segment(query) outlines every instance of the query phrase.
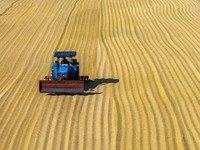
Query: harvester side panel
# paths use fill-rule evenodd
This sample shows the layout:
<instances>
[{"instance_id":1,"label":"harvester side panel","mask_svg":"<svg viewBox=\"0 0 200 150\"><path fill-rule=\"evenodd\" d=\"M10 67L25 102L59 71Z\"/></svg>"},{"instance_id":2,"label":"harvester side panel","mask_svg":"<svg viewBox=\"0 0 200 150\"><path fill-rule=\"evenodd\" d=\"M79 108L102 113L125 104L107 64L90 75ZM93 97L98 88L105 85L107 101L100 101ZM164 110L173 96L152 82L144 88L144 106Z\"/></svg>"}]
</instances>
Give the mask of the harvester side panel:
<instances>
[{"instance_id":1,"label":"harvester side panel","mask_svg":"<svg viewBox=\"0 0 200 150\"><path fill-rule=\"evenodd\" d=\"M58 66L56 62L53 62L52 65L52 74L53 72L52 76L53 74L53 79L58 79Z\"/></svg>"}]
</instances>

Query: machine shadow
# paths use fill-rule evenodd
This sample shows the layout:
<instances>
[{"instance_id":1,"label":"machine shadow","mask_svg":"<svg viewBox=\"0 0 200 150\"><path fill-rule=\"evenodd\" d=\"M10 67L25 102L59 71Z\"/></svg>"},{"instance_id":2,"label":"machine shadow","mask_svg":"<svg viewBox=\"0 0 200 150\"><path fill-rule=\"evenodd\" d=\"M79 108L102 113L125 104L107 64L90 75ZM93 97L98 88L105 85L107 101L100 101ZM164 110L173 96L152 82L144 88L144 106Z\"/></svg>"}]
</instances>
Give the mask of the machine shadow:
<instances>
[{"instance_id":1,"label":"machine shadow","mask_svg":"<svg viewBox=\"0 0 200 150\"><path fill-rule=\"evenodd\" d=\"M84 93L60 93L48 94L46 95L57 96L61 96L65 95L72 96L78 95L83 96L94 95L98 94L102 94L102 92L95 92L95 88L96 88L101 85L105 85L108 84L113 83L115 84L119 82L119 79L105 78L101 78L99 79L97 78L93 80L86 80L84 86Z\"/></svg>"},{"instance_id":2,"label":"machine shadow","mask_svg":"<svg viewBox=\"0 0 200 150\"><path fill-rule=\"evenodd\" d=\"M94 91L94 89L98 86L107 84L112 83L118 83L119 81L119 79L115 79L109 78L108 79L103 78L101 79L88 80L86 81L85 82L84 90L87 91Z\"/></svg>"}]
</instances>

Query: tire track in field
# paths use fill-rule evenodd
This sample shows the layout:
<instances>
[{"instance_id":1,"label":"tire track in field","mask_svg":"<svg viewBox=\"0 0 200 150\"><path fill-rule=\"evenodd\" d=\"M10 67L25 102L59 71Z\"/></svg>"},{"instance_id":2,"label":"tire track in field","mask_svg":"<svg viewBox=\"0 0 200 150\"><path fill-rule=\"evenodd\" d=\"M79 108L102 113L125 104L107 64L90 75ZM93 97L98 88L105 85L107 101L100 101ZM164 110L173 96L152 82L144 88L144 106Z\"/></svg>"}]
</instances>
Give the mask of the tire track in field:
<instances>
[{"instance_id":1,"label":"tire track in field","mask_svg":"<svg viewBox=\"0 0 200 150\"><path fill-rule=\"evenodd\" d=\"M89 8L93 9L91 12L89 11L84 12L87 13L84 15L88 16L88 19L84 19L87 27L87 23L88 24L87 31L86 35L83 35L83 39L82 41L84 42L85 46L84 53L82 54L84 62L86 62L83 64L87 64L89 65L85 65L84 72L84 73L88 74L90 72L95 74L91 76L91 78L95 76L96 76L95 68L89 66L90 63L95 64L96 64L96 58L94 58L89 61L89 59L84 59L91 55L96 55L96 50L93 49L97 49L98 39L99 26L98 21L99 23L98 17L99 19L99 13L98 11L100 3L97 1L95 2L89 2L89 5L85 4ZM88 105L89 113L92 109L94 113L88 116L88 120L86 120L85 127L90 127L91 125L91 128L87 129L85 133L85 134L85 141L83 147L86 149L102 149L102 142L103 138L102 135L103 131L103 126L101 121L101 117L105 112L101 112L103 103L105 103L106 98L103 97L106 95L102 95L100 96L96 96L87 99L92 102L90 103L92 104ZM91 39L97 39L92 43L88 42L92 40ZM88 37L85 42L84 41L84 36ZM105 73L103 70L103 75L104 77ZM90 139L91 137L92 141L86 139ZM106 88L105 90L105 94L106 94ZM89 118L93 118L93 120L91 119ZM86 136L86 135L90 135L88 136ZM87 21L88 20L89 24ZM95 24L93 23L96 22ZM99 75L98 73L97 76Z\"/></svg>"},{"instance_id":2,"label":"tire track in field","mask_svg":"<svg viewBox=\"0 0 200 150\"><path fill-rule=\"evenodd\" d=\"M51 129L51 135L54 135L54 137L56 136L54 134L58 131L57 129L57 125L59 124L55 123L54 123L56 127L53 129ZM46 141L45 144L46 142L45 146L46 144L49 145L50 145L51 148L53 145L54 144L48 144L46 143L50 143L48 142L53 143L54 140L53 139L50 141ZM60 115L59 113L57 117L54 117L56 116L52 116L55 118L56 121L56 118L59 118L60 116ZM58 110L63 106L61 105L57 104L59 105ZM63 145L59 145L57 146L61 146ZM58 129L60 129L59 127ZM54 139L55 139L56 138L54 138Z\"/></svg>"},{"instance_id":3,"label":"tire track in field","mask_svg":"<svg viewBox=\"0 0 200 150\"><path fill-rule=\"evenodd\" d=\"M122 20L121 22L123 22ZM142 145L142 144L141 143L141 145Z\"/></svg>"},{"instance_id":4,"label":"tire track in field","mask_svg":"<svg viewBox=\"0 0 200 150\"><path fill-rule=\"evenodd\" d=\"M157 118L163 118L161 117L154 117L161 113L159 107L157 108L153 108L157 106L157 104L154 104L156 103L151 100L156 98L153 92L153 97L146 89L150 89L148 84L151 83L149 79L148 80L149 83L147 84L147 80L145 79L142 80L143 85L147 86L145 87L147 88L145 89L144 88L146 98L145 99L140 96L140 99L143 100L147 99L149 101L142 103L145 107L149 108L150 106L151 110L150 111L148 110L148 116L153 118L151 119L147 119L150 120L151 124L153 123L156 129L151 128L151 126L148 127L152 129L148 129L153 133L149 135L149 142L151 139L150 145L147 147L151 147L153 149L157 148L160 149L160 143L158 139L160 139L159 133L158 130L159 129L158 125L151 121L153 119L156 122L158 122L159 119ZM127 40L126 44L131 46L129 47L135 47L132 41L133 41L134 37L130 37L128 32L126 32L126 34L129 38L129 43ZM127 9L127 13L132 14L128 7ZM132 67L136 69L135 70L142 70L140 69L139 69L134 66ZM133 52L132 56L133 55L135 59L139 57L137 56L135 57ZM155 113L155 112L158 108L159 110L160 111ZM152 111L153 116L149 115L151 114L150 112ZM129 26L128 29L131 29L131 26ZM136 33L138 32L134 31L136 35L138 34ZM141 65L140 65L136 62L140 67L141 69ZM140 75L138 77L142 76L141 72ZM144 58L140 58L141 61ZM131 6L131 4L127 4L130 6ZM129 25L131 24L129 20ZM151 86L152 90L154 89ZM136 85L140 85L139 83ZM131 44L131 45L129 44L130 42ZM144 66L143 64L142 66ZM138 71L134 71L136 72ZM133 88L134 90L134 87ZM162 121L163 123L163 120Z\"/></svg>"},{"instance_id":5,"label":"tire track in field","mask_svg":"<svg viewBox=\"0 0 200 150\"><path fill-rule=\"evenodd\" d=\"M120 112L120 110L121 108L123 112L124 107L120 108L121 106L119 105L125 105L123 104L118 104L121 102L117 103L116 106L119 108L117 108L119 115L120 119L119 117L118 120L119 118L118 126L119 125L121 124L121 121L120 121L122 117L120 117ZM115 147L120 147L123 146L119 143L122 142L121 140L121 136L122 136L120 132L121 131L117 131L119 132L117 137L117 141L120 141L120 142L117 143L119 144ZM122 97L118 95L115 97L117 101L118 98L117 97ZM117 47L113 47L112 49L119 49ZM120 56L115 56L119 59L116 60L120 60L119 57ZM119 126L118 129L121 129L123 127ZM117 45L118 47L118 43L116 43ZM115 62L116 64L119 62ZM112 46L107 46L110 47ZM113 18L112 16L111 18ZM114 22L113 20L112 22ZM114 36L116 36L115 34ZM113 45L115 45L114 43ZM123 98L119 98L121 99ZM123 138L125 138L124 136Z\"/></svg>"},{"instance_id":6,"label":"tire track in field","mask_svg":"<svg viewBox=\"0 0 200 150\"><path fill-rule=\"evenodd\" d=\"M24 14L29 13L30 13L30 10L36 8L31 5L33 4L29 5L30 6L25 9L27 10L23 9L25 10L21 9L25 7L20 6L19 8L19 6L16 8L20 9L20 13L19 11L18 14L21 14L16 17L16 15L12 14L14 15L2 16L1 19L2 26L1 24L2 31L0 40L2 40L2 41L6 39L7 36L9 36L11 37L8 37L12 39L13 37L11 36L9 35L17 34L12 32L11 34L12 29L17 26L16 23L21 22L18 20L22 20L24 18ZM12 22L8 21L11 20L12 20ZM9 28L8 26L9 24ZM9 42L8 40L7 42ZM11 24L13 25L10 25Z\"/></svg>"},{"instance_id":7,"label":"tire track in field","mask_svg":"<svg viewBox=\"0 0 200 150\"><path fill-rule=\"evenodd\" d=\"M0 133L2 140L0 140L0 148L9 149L114 149L199 149L200 130L199 99L199 54L199 16L194 11L196 4L191 1L182 0L176 1L155 1L147 2L143 0L127 1L102 0L101 2L91 0L75 1L34 1L36 5L30 6L31 1L23 0L13 11L13 16L0 15L1 42L0 48L5 50L0 52L2 56L0 59L1 67L4 72L0 74L3 80L0 84ZM49 72L50 68L46 67L52 62L52 55L55 49L68 49L77 51L77 57L81 65L81 74L87 74L92 78L116 78L120 79L119 84L98 86L94 91L103 92L100 94L83 96L73 95L59 95L52 96L38 93L36 82ZM19 70L17 76L11 78L15 70ZM10 62L10 68L5 66ZM32 8L39 4L39 8Z\"/></svg>"},{"instance_id":8,"label":"tire track in field","mask_svg":"<svg viewBox=\"0 0 200 150\"><path fill-rule=\"evenodd\" d=\"M31 38L30 39L30 40L34 38L32 37L36 35L33 34ZM28 45L27 43L26 47ZM25 65L28 66L28 64ZM18 86L17 84L16 86ZM38 30L38 29L37 28L37 30ZM23 56L23 55L22 54L22 56ZM23 71L23 70L22 69L22 71ZM19 74L19 76L20 76L20 75ZM16 89L17 89L17 88L16 87Z\"/></svg>"},{"instance_id":9,"label":"tire track in field","mask_svg":"<svg viewBox=\"0 0 200 150\"><path fill-rule=\"evenodd\" d=\"M5 15L7 11L8 12L14 5L14 4L18 2L20 0L15 0L15 1L11 3L9 7L7 7L1 14L0 12L0 17L4 15L4 13Z\"/></svg>"},{"instance_id":10,"label":"tire track in field","mask_svg":"<svg viewBox=\"0 0 200 150\"><path fill-rule=\"evenodd\" d=\"M118 123L118 127L116 143L116 147L124 149L125 144L124 142L126 137L124 133L126 133L126 128L127 118L125 114L124 105L124 103L120 101L117 100L122 99L122 95L118 93L116 93L115 96L115 103L117 111ZM113 58L113 62L111 62L117 65L117 66L121 66L121 63L123 63L123 61L115 61L115 59L120 60L120 54L118 51L118 43L119 42L115 41L115 37L117 37L119 33L118 34L117 25L117 24L115 24L116 20L115 16L113 14L117 13L116 12L114 7L116 7L113 1L111 1L110 4L111 16L113 24L110 24L110 29L109 27L108 33L110 37L110 39L108 39L108 48L111 49L115 49L116 51L116 53L112 54ZM120 68L122 69L122 72L117 70L116 71L119 75L120 77L122 73L123 72L125 71L124 68ZM120 85L123 87L121 88L125 90L127 89L123 86L125 85ZM119 91L121 89L117 88L116 87L115 91ZM114 32L112 32L112 27L114 30ZM111 21L107 20L108 23L111 23L109 22ZM124 65L126 65L125 62ZM122 83L124 83L123 80ZM107 17L106 19L108 19Z\"/></svg>"},{"instance_id":11,"label":"tire track in field","mask_svg":"<svg viewBox=\"0 0 200 150\"><path fill-rule=\"evenodd\" d=\"M17 80L12 81L12 78L8 78L11 76L10 74L12 74L11 70L10 72L9 70L9 74L7 73L8 74L4 75L3 79L4 79L2 82L2 86L3 84L5 88L6 86L6 89L2 88L2 91L3 89L5 94L9 88L10 90L10 87L15 83L12 83L16 81ZM12 70L14 69L12 68L15 68L18 70L20 69L16 68L19 63L21 62L17 63L13 64L15 65L11 64L13 63L13 59L10 59L14 57L13 56L15 53L14 54L10 56L10 55L9 53L8 55L9 51L3 51L5 52L3 56L4 59L8 57L6 56L8 56L12 57L10 58L8 58L9 63L10 61L10 66L13 66L13 67L9 69ZM19 38L21 34L19 34L14 41L14 42L7 47L5 48L8 49L17 49L20 44L23 40L23 39L19 42L18 42L14 48L10 48L16 43L13 43L17 41L17 38L19 41L18 36ZM19 50L17 57L18 55L18 58L14 58L19 61L20 59L19 60L20 56L22 60L23 56L22 58L23 53L23 49L21 47L20 52ZM21 33L24 33L24 31L28 31L24 29ZM28 39L29 41L33 36L34 34ZM7 71L7 69L6 67L5 74ZM24 46L27 46L28 42L27 44ZM5 62L7 61L3 61L3 62L7 63ZM27 29L30 30L30 28ZM5 67L7 65L5 64ZM20 68L22 67L21 65ZM10 85L5 85L8 84ZM3 65L4 65L4 64L1 64ZM18 74L20 74L19 72ZM18 76L19 78L19 75Z\"/></svg>"},{"instance_id":12,"label":"tire track in field","mask_svg":"<svg viewBox=\"0 0 200 150\"><path fill-rule=\"evenodd\" d=\"M6 80L5 79L5 81L6 81Z\"/></svg>"},{"instance_id":13,"label":"tire track in field","mask_svg":"<svg viewBox=\"0 0 200 150\"><path fill-rule=\"evenodd\" d=\"M65 24L64 27L63 31L57 45L55 49L57 50L59 47L63 39L63 37L66 31L68 23L73 12L75 8L77 3L78 3L79 0L76 0L70 12Z\"/></svg>"},{"instance_id":14,"label":"tire track in field","mask_svg":"<svg viewBox=\"0 0 200 150\"><path fill-rule=\"evenodd\" d=\"M165 55L166 55L166 54L165 53ZM167 64L166 63L166 65L167 65ZM172 74L171 73L171 75L172 75Z\"/></svg>"},{"instance_id":15,"label":"tire track in field","mask_svg":"<svg viewBox=\"0 0 200 150\"><path fill-rule=\"evenodd\" d=\"M191 41L189 45L190 45L190 49L192 49L193 53L192 53L189 55L193 54L193 57L189 60L193 61L193 58L195 61L195 57L197 62L198 58L197 60L199 53L198 55L198 51L194 51L199 49L198 46L199 48L198 44L199 46L198 38L199 40L198 35L198 34L194 36L195 32L193 32L191 32L195 30L191 30L193 28L190 28L190 33L188 35L187 32L187 30L186 29L190 27L183 24L185 23L180 23L183 21L179 19L179 22L175 20L173 21L176 21L179 26L176 26L179 28L174 28L174 31L181 29L179 33L181 33L181 32L185 34L187 34L187 35L180 35L183 36L187 36L191 38L188 38L188 40L185 40L185 42L183 44L185 43L189 43L187 42ZM166 22L173 22L170 20L173 20L173 18L169 18L170 19ZM173 40L177 40L179 38L172 38L174 37L170 35ZM178 43L177 41L177 44L180 43L182 44L182 40L181 42L180 39ZM192 33L194 34L191 36L189 35ZM199 68L197 65L197 69L199 70ZM186 48L182 47L183 50ZM198 27L197 26L195 27L194 28L194 29ZM165 18L168 18L167 15ZM182 31L186 31L186 32L182 32ZM197 36L196 38L193 37ZM184 46L188 47L187 45ZM175 23L174 26L176 25ZM183 38L181 39L184 40ZM175 14L177 14L176 12ZM181 14L180 12L179 14ZM190 26L192 26L191 24ZM178 37L177 35L176 37ZM194 62L193 64L195 64ZM188 22L188 19L187 20ZM166 29L167 31L167 28Z\"/></svg>"},{"instance_id":16,"label":"tire track in field","mask_svg":"<svg viewBox=\"0 0 200 150\"><path fill-rule=\"evenodd\" d=\"M144 106L148 108L151 107L152 110L151 110L149 111L148 109L148 112L147 118L150 118L148 116L149 116L151 111L153 112L151 113L155 114L153 108L151 104L151 101L149 101L150 99L148 98L152 96L149 96L149 94L145 92L145 97L146 95L147 99L149 99L147 102L143 103ZM132 39L132 38L128 36L129 34L127 31L126 34L129 38L130 39L126 42L125 42L128 46L130 42L131 44L132 42L131 43ZM123 10L127 10L123 12L126 14L126 13L130 14L130 11L129 13L128 8L127 8ZM147 86L149 84L145 84L146 80L145 82L145 78L142 82L143 85ZM147 140L153 139L151 138L152 134L149 133L149 137L148 137L149 139ZM133 24L129 21L128 25ZM132 27L128 26L127 27L127 29L129 29ZM134 47L134 45L130 45L130 47ZM149 126L149 123L148 124L148 127L151 128L151 126ZM152 131L152 129L149 129L149 131ZM129 54L132 53L130 50ZM148 122L150 121L149 120L151 119L148 119ZM151 147L151 145L147 146L150 147ZM126 6L126 4L123 5ZM146 91L145 88L144 91ZM140 99L142 99L141 96ZM145 100L144 97L143 100ZM156 147L152 148L155 149L155 148ZM147 110L146 113L147 115ZM154 133L156 132L151 132ZM153 142L148 142L151 143ZM127 19L129 20L129 18ZM138 70L137 68L136 70ZM140 76L142 76L141 74ZM149 89L148 87L147 89ZM159 114L158 112L157 114ZM145 145L144 143L143 145ZM141 59L142 61L142 58ZM145 106L146 105L148 106Z\"/></svg>"},{"instance_id":17,"label":"tire track in field","mask_svg":"<svg viewBox=\"0 0 200 150\"><path fill-rule=\"evenodd\" d=\"M92 149L91 147L93 146L94 142L94 138L90 138L94 135L92 135L94 127L93 125L94 117L92 114L95 114L95 110L94 108L96 104L93 100L92 102L88 100L90 99L86 99L83 101L89 101L89 103L88 105L84 105L86 103L83 103L83 106L82 109L87 109L87 113L88 112L92 111L84 121L78 116L74 118L77 118L77 121L74 122L72 128L73 126L72 132L70 132L70 137L72 137L70 141L69 142L68 149L77 149L78 147L82 147L88 149ZM73 39L74 43L71 44L74 44L69 46L71 47L75 46L78 52L79 56L84 56L84 53L87 47L86 46L87 43L84 42L83 38L87 38L89 34L88 29L85 28L85 26L89 25L90 21L90 16L87 16L87 12L84 11L84 6L88 5L87 6L89 7L92 3L88 1L87 3L81 4L77 3L82 7L78 9L78 5L77 4L77 8L79 11L83 11L83 13L79 15L74 11L74 14L80 19L76 18L78 19L75 18L75 20L79 20L81 22L73 22L76 23L72 26L74 27L76 32L74 32L70 35L69 36L70 39ZM79 120L84 124L84 128L83 132L80 132L85 136L83 137L85 138L81 139L77 136L80 134L79 125L80 125ZM77 31L80 31L80 28L86 29L84 35ZM93 139L93 140L91 140L89 146L88 144L88 140L86 139ZM84 20L88 20L89 22L84 21ZM86 58L82 57L83 60L86 60L84 59ZM77 112L79 109L80 108L77 108ZM79 143L75 145L74 144L74 143ZM91 118L92 119L87 119L87 118ZM85 39L86 41L88 40L86 39ZM79 59L80 61L82 60L80 59ZM90 128L87 127L89 126Z\"/></svg>"},{"instance_id":18,"label":"tire track in field","mask_svg":"<svg viewBox=\"0 0 200 150\"><path fill-rule=\"evenodd\" d=\"M168 20L164 22L173 24L169 27L172 28L174 27L174 31L181 31L178 33L180 33L183 35L177 35L174 37L185 36L190 36L190 38L187 38L188 40L185 40L185 42L180 41L185 39L181 38L181 40L178 40L178 38L173 38L173 36L171 36L173 40L177 40L179 41L175 43L178 45L181 45L178 43L186 43L187 45L184 45L182 48L182 50L186 49L184 47L188 45L187 42L189 40L191 39L191 43L189 45L192 46L194 46L190 48L194 50L192 52L185 51L183 52L187 52L191 55L191 59L189 60L193 61L196 60L196 62L197 62L199 53L196 51L195 50L198 50L199 45L197 40L199 39L198 36L199 34L198 33L197 35L198 31L194 29L197 29L199 25L198 25L197 21L194 20L196 19L190 19L190 18L195 15L189 15L191 16L186 18L185 16L187 16L186 12L183 11L179 13L176 12L178 12L177 9L174 13L176 17L176 19L174 19L175 17L169 17L173 15L165 15L165 16L161 14L162 15L158 16L160 19L165 18ZM194 38L194 35L191 37L191 33L196 34L196 35L198 37ZM160 8L159 10L161 11L163 6L159 7L159 6L155 8ZM190 29L190 33L188 34L187 33L187 28L188 29ZM182 21L186 21L189 23L187 24L186 24ZM176 24L172 23L174 22L178 22ZM199 68L197 65L197 69L199 70ZM194 64L198 64L198 63L192 63ZM188 35L185 35L184 35L182 34L186 34ZM169 6L168 6L169 8L171 7ZM181 17L181 18L179 17L180 15ZM198 19L197 19L195 20L200 20ZM174 32L175 35L176 32ZM182 32L185 31L186 31L186 32ZM161 21L163 22L165 21Z\"/></svg>"},{"instance_id":19,"label":"tire track in field","mask_svg":"<svg viewBox=\"0 0 200 150\"><path fill-rule=\"evenodd\" d=\"M77 135L77 132L76 132L71 135L75 138L71 139L71 140L76 142L77 141L77 138L76 135ZM70 144L71 146L70 147L72 147L70 149L75 147L75 145L72 145ZM83 48L84 50L84 44L79 44L82 45ZM77 129L78 128L77 125L75 124L76 127L75 128ZM78 45L76 44L77 46L76 47L78 47ZM75 28L75 30L78 30ZM87 37L87 34L86 34ZM69 36L72 37L72 36ZM77 36L76 37L77 38ZM93 133L95 133L93 132ZM78 4L78 3L77 3ZM78 6L78 5L77 6ZM84 15L83 15L84 16Z\"/></svg>"},{"instance_id":20,"label":"tire track in field","mask_svg":"<svg viewBox=\"0 0 200 150\"><path fill-rule=\"evenodd\" d=\"M109 9L109 5L106 5L102 0L101 4L100 11L100 27L99 25L100 31L100 40L102 41L101 46L102 50L101 48L102 53L103 51L104 57L107 56L109 56L108 57L107 61L106 59L104 65L100 65L102 66L98 69L100 70L106 67L107 69L107 67L111 69L111 73L115 71L117 71L116 66L109 67L111 63L111 62L115 62L115 59L112 58L115 58L111 55L110 51L109 46L106 41L107 41L108 37L106 36L107 32L104 32L107 30L104 30L106 25L106 19L109 12L105 13L111 9ZM116 147L116 143L117 135L119 131L116 130L120 127L121 121L120 123L117 118L116 122L117 120L118 124L116 124L115 119L117 114L116 113L117 110L115 101L113 100L117 97L113 97L111 100L111 107L110 105L111 111L111 115L109 118L110 121L107 122L110 122L108 128L108 133L112 132L109 135L109 144L107 147L110 149L112 149ZM112 93L116 92L116 89L108 90ZM106 7L104 6L108 7L108 9L103 9ZM103 73L109 73L107 71ZM102 63L102 61L100 61L98 62ZM102 56L103 58L103 55ZM110 118L111 117L113 118Z\"/></svg>"},{"instance_id":21,"label":"tire track in field","mask_svg":"<svg viewBox=\"0 0 200 150\"><path fill-rule=\"evenodd\" d=\"M194 88L193 87L193 89L194 89ZM184 97L185 97L185 96L184 95ZM191 118L192 118L192 117L191 116Z\"/></svg>"}]
</instances>

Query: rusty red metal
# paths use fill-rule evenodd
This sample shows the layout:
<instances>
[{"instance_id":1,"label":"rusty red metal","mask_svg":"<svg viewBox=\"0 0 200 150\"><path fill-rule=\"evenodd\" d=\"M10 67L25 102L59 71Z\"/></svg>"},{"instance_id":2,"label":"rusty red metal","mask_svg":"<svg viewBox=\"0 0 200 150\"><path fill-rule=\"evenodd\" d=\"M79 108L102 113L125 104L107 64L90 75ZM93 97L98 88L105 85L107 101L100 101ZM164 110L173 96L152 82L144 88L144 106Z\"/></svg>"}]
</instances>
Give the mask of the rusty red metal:
<instances>
[{"instance_id":1,"label":"rusty red metal","mask_svg":"<svg viewBox=\"0 0 200 150\"><path fill-rule=\"evenodd\" d=\"M39 89L41 93L83 93L84 91L84 80L40 80L39 83Z\"/></svg>"}]
</instances>

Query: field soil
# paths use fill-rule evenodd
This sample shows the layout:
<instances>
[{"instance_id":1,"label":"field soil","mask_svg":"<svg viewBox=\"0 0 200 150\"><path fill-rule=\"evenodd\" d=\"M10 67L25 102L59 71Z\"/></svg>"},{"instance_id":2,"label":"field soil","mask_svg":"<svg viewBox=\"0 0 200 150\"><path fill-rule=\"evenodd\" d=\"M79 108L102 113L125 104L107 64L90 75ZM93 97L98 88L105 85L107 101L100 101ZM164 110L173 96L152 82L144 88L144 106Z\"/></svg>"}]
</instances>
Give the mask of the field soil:
<instances>
[{"instance_id":1,"label":"field soil","mask_svg":"<svg viewBox=\"0 0 200 150\"><path fill-rule=\"evenodd\" d=\"M200 150L200 1L194 0L104 0L0 0L0 150L36 150L58 150L62 149L75 150L137 150L141 149L164 150L182 149ZM85 94L40 94L39 89L39 80L43 79L45 75L50 75L53 55L56 50L76 50L77 58L80 63L80 75L89 75L91 80L85 87Z\"/></svg>"}]
</instances>

